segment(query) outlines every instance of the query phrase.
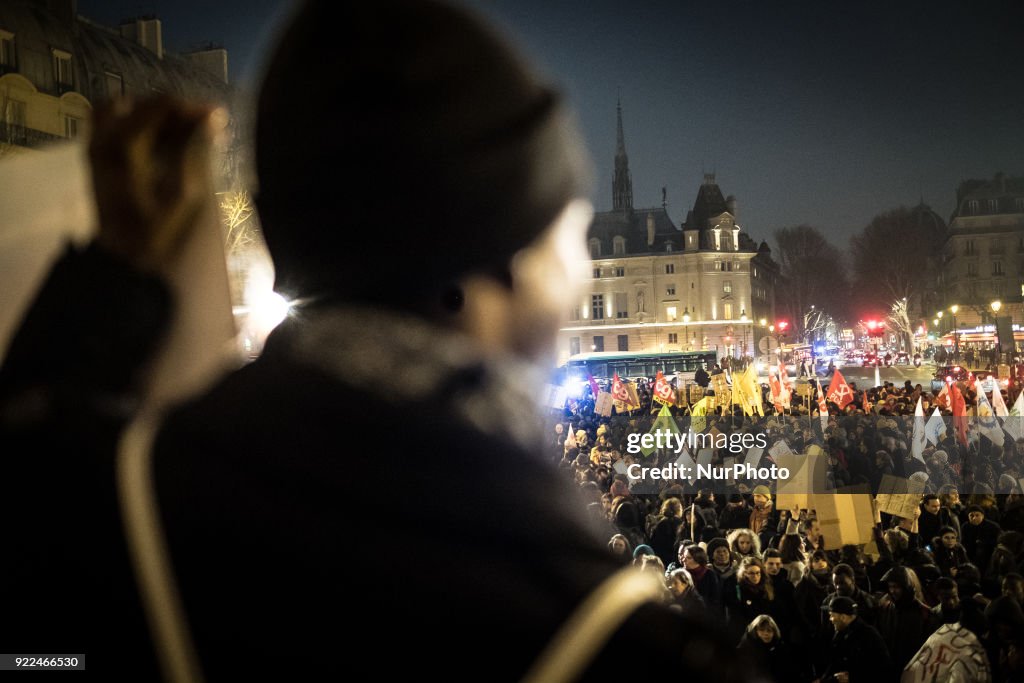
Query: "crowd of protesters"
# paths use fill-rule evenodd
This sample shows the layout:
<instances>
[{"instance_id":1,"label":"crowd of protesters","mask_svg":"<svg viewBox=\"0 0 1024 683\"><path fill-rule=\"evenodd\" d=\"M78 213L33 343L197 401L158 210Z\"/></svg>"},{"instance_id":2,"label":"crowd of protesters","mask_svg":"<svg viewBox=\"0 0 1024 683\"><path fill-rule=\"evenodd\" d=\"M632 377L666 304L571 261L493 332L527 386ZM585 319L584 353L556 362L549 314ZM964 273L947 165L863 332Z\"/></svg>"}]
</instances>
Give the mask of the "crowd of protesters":
<instances>
[{"instance_id":1,"label":"crowd of protesters","mask_svg":"<svg viewBox=\"0 0 1024 683\"><path fill-rule=\"evenodd\" d=\"M944 416L952 415L941 398L908 383L900 387L888 383L862 392L842 411L831 403L827 426L821 427L815 397L794 398L786 413L752 420L720 410L706 422L722 432L765 432L769 445L782 438L796 454L817 443L829 460L825 490L861 484L876 492L884 474L915 481L925 491L912 518L883 514L875 500L874 543L836 547L825 542L814 509L775 509L772 482L747 480L716 482L714 491L700 482L665 480L639 494L616 462L666 464L677 457L672 451L655 451L648 457L627 453L626 436L651 430L655 411L648 408L606 418L593 414L593 401L583 400L562 412L552 433L550 457L578 484L593 519L620 560L665 575L665 603L684 613L702 615L722 625L740 647L761 661L767 673L779 681L895 681L939 628L949 624L975 651L971 680L1015 681L1024 679L1024 501L1018 480L1024 472L1024 441L1007 434L999 446L971 426L961 441L947 418L945 432L916 457L911 452L917 398L929 413L937 405ZM713 453L715 464L735 454L723 449ZM639 386L639 395L651 407L649 388ZM1003 398L1010 405L1020 389L1011 389ZM968 405L972 405L971 387L961 385ZM681 417L687 410L672 408Z\"/></svg>"}]
</instances>

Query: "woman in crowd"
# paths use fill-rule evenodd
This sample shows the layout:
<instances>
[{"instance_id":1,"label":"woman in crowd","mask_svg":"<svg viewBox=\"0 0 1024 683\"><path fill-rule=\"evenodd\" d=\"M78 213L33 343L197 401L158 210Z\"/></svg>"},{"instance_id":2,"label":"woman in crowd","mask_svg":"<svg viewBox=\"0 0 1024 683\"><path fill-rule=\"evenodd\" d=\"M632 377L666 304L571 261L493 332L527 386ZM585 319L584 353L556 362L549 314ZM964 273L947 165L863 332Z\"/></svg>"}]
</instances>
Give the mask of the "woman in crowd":
<instances>
[{"instance_id":1,"label":"woman in crowd","mask_svg":"<svg viewBox=\"0 0 1024 683\"><path fill-rule=\"evenodd\" d=\"M724 601L726 606L728 627L738 638L753 619L762 614L768 614L771 610L774 597L773 587L767 579L763 563L759 558L751 556L740 561L736 573L735 582L731 582L724 591Z\"/></svg>"},{"instance_id":2,"label":"woman in crowd","mask_svg":"<svg viewBox=\"0 0 1024 683\"><path fill-rule=\"evenodd\" d=\"M739 645L739 649L746 652L757 664L763 673L770 675L771 679L778 682L790 682L809 681L811 677L807 667L802 664L807 660L785 642L778 626L771 616L763 614L758 616L749 623Z\"/></svg>"},{"instance_id":3,"label":"woman in crowd","mask_svg":"<svg viewBox=\"0 0 1024 683\"><path fill-rule=\"evenodd\" d=\"M694 586L694 579L685 568L679 568L670 573L667 580L668 588L672 595L672 600L670 604L683 613L692 616L699 616L705 613L705 604L703 598Z\"/></svg>"},{"instance_id":4,"label":"woman in crowd","mask_svg":"<svg viewBox=\"0 0 1024 683\"><path fill-rule=\"evenodd\" d=\"M748 557L755 557L760 558L761 554L761 546L760 539L749 529L742 528L731 531L727 538L729 545L734 557L738 560Z\"/></svg>"}]
</instances>

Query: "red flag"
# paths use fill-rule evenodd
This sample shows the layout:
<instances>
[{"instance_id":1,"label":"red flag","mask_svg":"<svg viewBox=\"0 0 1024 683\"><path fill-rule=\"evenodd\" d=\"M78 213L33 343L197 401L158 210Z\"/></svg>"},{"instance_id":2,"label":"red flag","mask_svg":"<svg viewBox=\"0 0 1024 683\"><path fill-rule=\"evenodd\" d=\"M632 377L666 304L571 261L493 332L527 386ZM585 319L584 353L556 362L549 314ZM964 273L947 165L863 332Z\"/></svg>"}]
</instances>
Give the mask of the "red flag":
<instances>
[{"instance_id":1,"label":"red flag","mask_svg":"<svg viewBox=\"0 0 1024 683\"><path fill-rule=\"evenodd\" d=\"M669 382L665 378L660 370L657 374L654 391L654 397L659 403L670 405L674 405L675 401L675 391Z\"/></svg>"},{"instance_id":2,"label":"red flag","mask_svg":"<svg viewBox=\"0 0 1024 683\"><path fill-rule=\"evenodd\" d=\"M865 414L870 414L871 408L868 398L868 391L865 389L862 393L862 404Z\"/></svg>"},{"instance_id":3,"label":"red flag","mask_svg":"<svg viewBox=\"0 0 1024 683\"><path fill-rule=\"evenodd\" d=\"M600 391L599 386L592 374L588 372L588 381L592 390L594 400L598 398Z\"/></svg>"},{"instance_id":4,"label":"red flag","mask_svg":"<svg viewBox=\"0 0 1024 683\"><path fill-rule=\"evenodd\" d=\"M967 446L967 430L966 403L964 398L956 383L951 383L949 386L950 403L954 418L954 427L958 439L963 445Z\"/></svg>"},{"instance_id":5,"label":"red flag","mask_svg":"<svg viewBox=\"0 0 1024 683\"><path fill-rule=\"evenodd\" d=\"M613 399L627 403L629 403L629 395L627 390L616 371L613 376L612 392Z\"/></svg>"},{"instance_id":6,"label":"red flag","mask_svg":"<svg viewBox=\"0 0 1024 683\"><path fill-rule=\"evenodd\" d=\"M827 395L827 399L837 405L842 411L853 399L853 393L840 371L836 369L833 374L833 377Z\"/></svg>"},{"instance_id":7,"label":"red flag","mask_svg":"<svg viewBox=\"0 0 1024 683\"><path fill-rule=\"evenodd\" d=\"M782 391L781 384L777 375L773 374L769 368L769 383L771 394L772 403L774 404L778 414L784 414L784 408L782 400Z\"/></svg>"}]
</instances>

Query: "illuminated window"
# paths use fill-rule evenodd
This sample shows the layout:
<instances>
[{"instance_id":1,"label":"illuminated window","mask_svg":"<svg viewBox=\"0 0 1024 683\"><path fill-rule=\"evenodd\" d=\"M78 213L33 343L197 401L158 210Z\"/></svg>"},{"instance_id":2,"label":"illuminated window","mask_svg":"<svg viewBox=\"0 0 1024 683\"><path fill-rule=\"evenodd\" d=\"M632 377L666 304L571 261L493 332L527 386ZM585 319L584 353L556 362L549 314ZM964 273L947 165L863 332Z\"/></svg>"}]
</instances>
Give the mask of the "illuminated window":
<instances>
[{"instance_id":1,"label":"illuminated window","mask_svg":"<svg viewBox=\"0 0 1024 683\"><path fill-rule=\"evenodd\" d=\"M69 86L73 85L72 64L72 54L60 50L52 49L53 59L54 79L57 84Z\"/></svg>"},{"instance_id":2,"label":"illuminated window","mask_svg":"<svg viewBox=\"0 0 1024 683\"><path fill-rule=\"evenodd\" d=\"M731 320L733 316L732 313L732 303L728 302L723 303L723 315L725 320Z\"/></svg>"},{"instance_id":3,"label":"illuminated window","mask_svg":"<svg viewBox=\"0 0 1024 683\"><path fill-rule=\"evenodd\" d=\"M592 320L603 320L605 316L604 301L603 294L594 294L592 297L592 303L591 316Z\"/></svg>"},{"instance_id":4,"label":"illuminated window","mask_svg":"<svg viewBox=\"0 0 1024 683\"><path fill-rule=\"evenodd\" d=\"M673 296L677 293L676 292L675 284L671 284L666 286L666 295L669 296Z\"/></svg>"},{"instance_id":5,"label":"illuminated window","mask_svg":"<svg viewBox=\"0 0 1024 683\"><path fill-rule=\"evenodd\" d=\"M623 292L623 293L614 293L615 315L616 318L628 318L629 316L627 294Z\"/></svg>"},{"instance_id":6,"label":"illuminated window","mask_svg":"<svg viewBox=\"0 0 1024 683\"><path fill-rule=\"evenodd\" d=\"M669 321L675 321L677 318L677 306L667 306L666 309L666 316Z\"/></svg>"},{"instance_id":7,"label":"illuminated window","mask_svg":"<svg viewBox=\"0 0 1024 683\"><path fill-rule=\"evenodd\" d=\"M723 284L723 293L728 294L732 293L732 286L731 281L724 281Z\"/></svg>"}]
</instances>

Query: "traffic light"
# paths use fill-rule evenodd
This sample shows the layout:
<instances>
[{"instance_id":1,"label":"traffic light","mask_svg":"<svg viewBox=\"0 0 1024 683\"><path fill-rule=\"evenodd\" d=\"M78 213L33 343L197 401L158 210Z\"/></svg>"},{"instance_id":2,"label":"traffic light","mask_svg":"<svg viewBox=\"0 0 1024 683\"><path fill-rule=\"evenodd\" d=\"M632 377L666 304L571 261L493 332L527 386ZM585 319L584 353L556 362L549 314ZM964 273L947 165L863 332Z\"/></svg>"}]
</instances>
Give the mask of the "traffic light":
<instances>
[{"instance_id":1,"label":"traffic light","mask_svg":"<svg viewBox=\"0 0 1024 683\"><path fill-rule=\"evenodd\" d=\"M776 325L780 332L785 332L788 327L788 321L778 321Z\"/></svg>"},{"instance_id":2,"label":"traffic light","mask_svg":"<svg viewBox=\"0 0 1024 683\"><path fill-rule=\"evenodd\" d=\"M872 319L865 322L869 336L881 336L884 332L884 322Z\"/></svg>"}]
</instances>

